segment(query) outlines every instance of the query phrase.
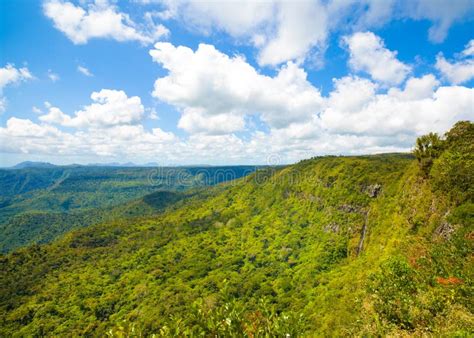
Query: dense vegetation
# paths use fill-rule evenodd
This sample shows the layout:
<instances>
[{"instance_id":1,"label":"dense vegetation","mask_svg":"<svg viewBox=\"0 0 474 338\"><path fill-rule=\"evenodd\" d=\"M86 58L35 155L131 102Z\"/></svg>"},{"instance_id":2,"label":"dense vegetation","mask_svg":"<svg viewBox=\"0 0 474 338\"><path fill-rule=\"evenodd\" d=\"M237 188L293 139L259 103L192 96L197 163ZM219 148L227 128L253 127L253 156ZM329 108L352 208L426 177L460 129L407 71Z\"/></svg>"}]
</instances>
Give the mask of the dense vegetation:
<instances>
[{"instance_id":1,"label":"dense vegetation","mask_svg":"<svg viewBox=\"0 0 474 338\"><path fill-rule=\"evenodd\" d=\"M122 168L118 167L56 166L44 164L38 167L30 166L20 169L8 169L0 170L0 252L7 252L18 247L35 243L46 243L69 230L113 219L138 215L144 216L152 214L170 204L187 196L181 193L197 187L215 184L242 177L254 171L256 167L246 166L220 167L159 168ZM143 196L149 194L148 198Z\"/></svg>"},{"instance_id":2,"label":"dense vegetation","mask_svg":"<svg viewBox=\"0 0 474 338\"><path fill-rule=\"evenodd\" d=\"M34 245L0 257L0 336L75 336L79 335L110 336L184 335L223 336L281 336L410 335L471 336L474 332L473 266L474 214L473 176L474 170L474 124L460 121L443 137L417 143L414 156L399 154L351 157L327 157L310 159L284 168L265 168L239 180L236 184L222 184L179 201L158 215L135 218L120 218L71 232L51 244Z\"/></svg>"}]
</instances>

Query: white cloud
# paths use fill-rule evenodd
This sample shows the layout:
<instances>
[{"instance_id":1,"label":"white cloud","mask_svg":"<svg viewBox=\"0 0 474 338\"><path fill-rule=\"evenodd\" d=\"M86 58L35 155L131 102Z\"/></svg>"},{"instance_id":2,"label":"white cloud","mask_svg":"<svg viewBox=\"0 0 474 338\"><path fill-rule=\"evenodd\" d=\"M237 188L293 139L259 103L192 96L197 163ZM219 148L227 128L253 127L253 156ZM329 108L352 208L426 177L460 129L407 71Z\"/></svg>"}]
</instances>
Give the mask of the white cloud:
<instances>
[{"instance_id":1,"label":"white cloud","mask_svg":"<svg viewBox=\"0 0 474 338\"><path fill-rule=\"evenodd\" d=\"M256 156L259 146L267 151L282 152L291 158L316 153L354 153L408 150L417 135L431 131L445 132L458 119L472 119L474 114L472 104L473 90L465 87L439 87L439 82L431 73L419 78L409 78L403 88L389 87L384 91L379 83L357 77L350 76L335 80L335 88L325 99L306 79L306 73L295 64L289 63L280 69L275 77L262 76L240 56L230 57L207 45L200 45L195 52L186 47L176 47L168 43L158 43L150 53L155 61L161 63L169 72L167 76L157 79L153 96L175 106L183 112L178 126L193 135L230 135L245 128L245 115L256 114L270 129L267 134L255 131L252 140L246 143L250 150L244 152ZM390 77L395 82L402 81L406 75L407 68L396 60L393 53L384 49L379 42L376 49L390 62L396 64L389 69L402 69L402 78L393 71ZM374 78L389 81L387 77L374 72Z\"/></svg>"},{"instance_id":2,"label":"white cloud","mask_svg":"<svg viewBox=\"0 0 474 338\"><path fill-rule=\"evenodd\" d=\"M228 134L245 129L245 124L243 116L231 113L227 113L211 115L207 115L202 109L185 108L183 114L178 123L178 127L183 129L188 132L193 134L198 133L202 133L212 135L217 135Z\"/></svg>"},{"instance_id":3,"label":"white cloud","mask_svg":"<svg viewBox=\"0 0 474 338\"><path fill-rule=\"evenodd\" d=\"M6 111L7 104L7 100L3 95L3 90L6 86L19 84L19 83L28 81L33 79L33 76L27 67L16 68L11 64L7 64L6 66L0 69L0 114Z\"/></svg>"},{"instance_id":4,"label":"white cloud","mask_svg":"<svg viewBox=\"0 0 474 338\"><path fill-rule=\"evenodd\" d=\"M455 61L451 62L447 61L441 52L437 57L436 67L442 74L444 78L445 78L454 84L458 84L463 83L469 81L474 78L474 40L470 40L470 42L466 45L464 50L460 54Z\"/></svg>"},{"instance_id":5,"label":"white cloud","mask_svg":"<svg viewBox=\"0 0 474 338\"><path fill-rule=\"evenodd\" d=\"M271 77L260 74L240 56L230 57L215 49L212 45L200 44L196 52L184 46L175 47L169 43L157 43L150 53L154 61L160 63L170 73L165 77L157 79L154 87L153 96L182 110L183 114L180 126L188 130L204 132L206 127L208 133L213 134L230 130L234 131L240 130L244 127L242 115L259 113L264 121L273 127L280 128L292 123L309 120L314 113L318 110L322 101L319 91L307 81L305 71L291 62L280 68L276 77ZM221 125L225 115L229 119L228 126ZM203 119L213 117L213 123L205 123ZM191 128L190 122L198 123L199 128Z\"/></svg>"},{"instance_id":6,"label":"white cloud","mask_svg":"<svg viewBox=\"0 0 474 338\"><path fill-rule=\"evenodd\" d=\"M443 74L443 76L447 79L454 84L458 84L466 82L474 78L474 59L458 61L452 63L446 60L442 54L437 56L436 68Z\"/></svg>"},{"instance_id":7,"label":"white cloud","mask_svg":"<svg viewBox=\"0 0 474 338\"><path fill-rule=\"evenodd\" d=\"M258 61L260 65L277 65L288 60L304 60L309 50L317 46L321 48L325 46L328 33L328 19L326 9L317 1L296 1L294 2L281 2L278 7L277 16L277 26L275 36L270 36L267 43L263 45L258 57Z\"/></svg>"},{"instance_id":8,"label":"white cloud","mask_svg":"<svg viewBox=\"0 0 474 338\"><path fill-rule=\"evenodd\" d=\"M88 77L93 77L94 75L89 69L84 66L78 65L77 67L77 71L84 75Z\"/></svg>"},{"instance_id":9,"label":"white cloud","mask_svg":"<svg viewBox=\"0 0 474 338\"><path fill-rule=\"evenodd\" d=\"M281 159L282 164L321 154L361 154L410 150L417 136L431 131L446 132L457 120L474 118L474 108L472 104L474 89L460 86L441 86L433 75L429 74L419 78L409 78L403 88L389 88L386 93L378 93L378 85L370 80L356 77L346 77L335 80L335 89L325 98L321 108L304 121L296 121L281 128L270 128L268 132L251 129L249 137L241 138L235 135L232 128L216 134L203 133L192 129L188 137L180 138L157 127L147 131L136 119L126 119L120 124L100 123L90 123L86 127L63 131L53 124L79 119L78 115L69 118L57 108L47 104L49 118L40 118L41 123L11 117L4 127L0 127L0 152L5 153L20 153L47 156L53 154L78 161L83 158L146 161L158 161L165 164L228 163L273 163L274 158ZM215 113L202 120L196 119L189 124L190 128L204 129L208 123L216 123L215 129L229 127L228 120ZM95 112L97 119L102 109L92 109L96 102L80 111ZM242 115L237 115L236 124L240 123ZM122 97L121 103L128 101Z\"/></svg>"},{"instance_id":10,"label":"white cloud","mask_svg":"<svg viewBox=\"0 0 474 338\"><path fill-rule=\"evenodd\" d=\"M384 45L382 39L371 32L359 32L342 39L347 46L350 54L349 65L356 71L362 71L367 73L375 80L387 85L400 84L407 76L412 69L398 60L396 52L388 50Z\"/></svg>"},{"instance_id":11,"label":"white cloud","mask_svg":"<svg viewBox=\"0 0 474 338\"><path fill-rule=\"evenodd\" d=\"M431 41L437 43L444 41L451 26L456 23L470 17L474 11L474 7L471 0L457 0L453 1L437 0L333 0L328 2L328 6L332 23L337 24L342 22L334 19L338 17L345 21L353 24L353 28L357 30L365 30L381 26L395 20L405 19L426 20L430 22L431 26L428 31L428 36Z\"/></svg>"},{"instance_id":12,"label":"white cloud","mask_svg":"<svg viewBox=\"0 0 474 338\"><path fill-rule=\"evenodd\" d=\"M399 6L398 16L407 17L419 20L426 19L430 20L433 24L429 30L429 39L433 42L438 43L444 41L452 24L465 18L469 18L474 12L474 8L472 0L457 0L453 1L437 0L419 0L415 1L409 0L402 0Z\"/></svg>"},{"instance_id":13,"label":"white cloud","mask_svg":"<svg viewBox=\"0 0 474 338\"><path fill-rule=\"evenodd\" d=\"M31 153L36 154L44 154L50 151L58 151L60 147L67 147L64 141L68 138L68 135L63 133L55 127L47 125L38 125L30 120L13 117L8 119L5 127L0 127L0 152L5 153L18 153L27 154Z\"/></svg>"},{"instance_id":14,"label":"white cloud","mask_svg":"<svg viewBox=\"0 0 474 338\"><path fill-rule=\"evenodd\" d=\"M54 73L51 69L49 69L47 74L49 79L53 82L58 82L56 81L60 80L60 78L58 74Z\"/></svg>"},{"instance_id":15,"label":"white cloud","mask_svg":"<svg viewBox=\"0 0 474 338\"><path fill-rule=\"evenodd\" d=\"M38 117L38 121L10 117L0 131L0 152L68 156L72 158L90 158L150 161L158 159L162 163L265 163L274 153L284 163L321 154L354 154L409 150L417 136L431 131L444 132L460 119L474 119L474 89L461 86L442 86L432 73L421 77L408 77L409 67L397 60L395 54L384 47L382 40L370 33L357 33L368 37L369 44L358 41L356 53L359 62L355 68L370 73L373 81L352 75L334 80L334 89L325 98L307 79L306 73L300 64L288 62L275 70L275 76L263 75L241 56L228 56L211 45L201 44L196 50L167 43L157 43L149 55L169 73L155 81L153 96L176 107L182 114L177 126L190 134L182 138L158 128L146 128L141 124L145 116L151 119L157 117L156 110L144 108L138 96L129 97L124 91L105 89L92 93L90 103L70 115L45 101L46 113ZM472 40L456 58L456 64L472 55ZM384 69L367 61L367 54L384 59ZM264 124L265 128L251 126L254 120ZM345 39L350 50L350 41L356 34ZM235 134L246 129L245 136L240 137ZM7 85L18 80L8 80ZM403 87L394 85L404 83Z\"/></svg>"},{"instance_id":16,"label":"white cloud","mask_svg":"<svg viewBox=\"0 0 474 338\"><path fill-rule=\"evenodd\" d=\"M165 0L161 2L165 5L166 9L156 14L164 20L172 18L178 19L182 21L189 27L199 31L205 34L209 34L214 29L226 32L234 37L241 37L248 36L252 31L257 30L264 24L272 20L276 5L276 1L253 1L249 0L237 1L199 1L177 0Z\"/></svg>"},{"instance_id":17,"label":"white cloud","mask_svg":"<svg viewBox=\"0 0 474 338\"><path fill-rule=\"evenodd\" d=\"M429 38L436 43L444 40L451 25L469 17L473 12L472 0L458 0L454 1L436 0L319 0L284 1L279 0L259 1L244 0L238 1L153 0L137 1L149 5L157 2L162 10L156 12L156 16L163 20L175 19L194 32L196 31L209 35L216 31L226 33L240 42L251 44L258 49L258 61L260 65L278 65L291 60L296 61L308 60L313 54L321 57L325 52L327 38L330 32L367 30L384 25L393 20L405 19L428 20L433 24L429 31Z\"/></svg>"},{"instance_id":18,"label":"white cloud","mask_svg":"<svg viewBox=\"0 0 474 338\"><path fill-rule=\"evenodd\" d=\"M462 53L463 56L474 56L474 39L473 39L469 41Z\"/></svg>"},{"instance_id":19,"label":"white cloud","mask_svg":"<svg viewBox=\"0 0 474 338\"><path fill-rule=\"evenodd\" d=\"M374 90L375 84L367 80L354 77L348 77L336 80L335 87L328 100L328 105L321 115L321 121L324 128L332 133L379 136L412 135L418 135L432 131L437 132L444 132L457 121L463 119L472 119L474 115L474 108L472 104L474 89L463 87L437 87L438 83L431 74L421 78L413 78L408 80L403 91L398 89L390 89L387 94L376 94ZM348 102L341 104L341 100ZM360 92L365 94L360 97Z\"/></svg>"},{"instance_id":20,"label":"white cloud","mask_svg":"<svg viewBox=\"0 0 474 338\"><path fill-rule=\"evenodd\" d=\"M325 100L325 105L319 114L307 122L293 124L281 129L271 129L268 133L256 132L247 147L254 156L263 159L270 154L277 154L285 162L293 162L300 159L322 154L360 154L402 151L410 151L417 136L433 131L443 133L459 120L472 120L474 116L474 107L472 103L474 89L463 87L439 87L439 83L433 75L429 74L419 78L410 78L403 89L391 88L384 94L377 93L378 85L370 80L353 77L347 77L335 80L335 88Z\"/></svg>"},{"instance_id":21,"label":"white cloud","mask_svg":"<svg viewBox=\"0 0 474 338\"><path fill-rule=\"evenodd\" d=\"M377 27L382 25L386 22L389 21L392 15L395 8L395 0L382 0L384 1L376 0L367 0L361 3L363 8L365 3L367 10L361 15L356 23L356 27L361 28Z\"/></svg>"},{"instance_id":22,"label":"white cloud","mask_svg":"<svg viewBox=\"0 0 474 338\"><path fill-rule=\"evenodd\" d=\"M47 125L43 126L38 125L27 119L23 119L12 117L7 122L7 126L6 126L11 136L23 136L40 138L49 135L59 135L60 131L56 128L52 126Z\"/></svg>"},{"instance_id":23,"label":"white cloud","mask_svg":"<svg viewBox=\"0 0 474 338\"><path fill-rule=\"evenodd\" d=\"M8 119L5 126L0 128L0 153L11 153L34 154L45 156L53 155L78 159L82 157L86 158L108 157L117 159L130 158L134 156L154 156L161 159L165 155L171 157L180 145L174 134L157 128L146 130L139 122L144 111L140 98L135 96L128 98L124 92L104 89L91 94L93 103L76 112L74 117L65 114L57 107L52 106L48 101L44 103L49 112L39 117L40 123L36 123L30 120L13 117ZM72 128L66 131L60 128L63 126Z\"/></svg>"},{"instance_id":24,"label":"white cloud","mask_svg":"<svg viewBox=\"0 0 474 338\"><path fill-rule=\"evenodd\" d=\"M137 96L127 97L126 93L122 91L103 89L99 92L92 92L91 97L93 103L83 108L82 110L75 112L74 117L64 114L59 108L50 106L47 114L39 117L41 121L48 123L56 124L69 127L84 128L100 128L110 126L129 124L136 124L141 120L145 109L141 103L141 99Z\"/></svg>"},{"instance_id":25,"label":"white cloud","mask_svg":"<svg viewBox=\"0 0 474 338\"><path fill-rule=\"evenodd\" d=\"M0 69L0 93L2 92L3 88L7 86L7 85L16 84L27 81L33 79L33 75L31 73L28 68L24 67L20 68L16 68L11 64L7 64L6 66Z\"/></svg>"},{"instance_id":26,"label":"white cloud","mask_svg":"<svg viewBox=\"0 0 474 338\"><path fill-rule=\"evenodd\" d=\"M47 156L53 154L57 156L69 156L77 159L85 156L99 158L106 157L122 159L126 156L130 158L137 155L142 156L162 156L173 151L172 145L176 143L175 136L171 133L165 132L158 128L154 128L150 131L146 131L141 125L117 125L99 130L89 130L70 132L64 132L48 124L38 124L26 119L11 117L5 127L0 127L0 152L5 153L13 153L36 154Z\"/></svg>"},{"instance_id":27,"label":"white cloud","mask_svg":"<svg viewBox=\"0 0 474 338\"><path fill-rule=\"evenodd\" d=\"M397 88L392 88L388 91L388 95L403 100L416 100L428 98L432 97L435 89L439 86L439 82L432 73L419 78L411 78L406 82L404 90L401 90Z\"/></svg>"},{"instance_id":28,"label":"white cloud","mask_svg":"<svg viewBox=\"0 0 474 338\"><path fill-rule=\"evenodd\" d=\"M160 16L155 12L147 12L144 14L144 18L148 31L147 35L148 34L153 42L161 39L168 36L170 32L166 27L161 24L156 24L155 22L155 18Z\"/></svg>"},{"instance_id":29,"label":"white cloud","mask_svg":"<svg viewBox=\"0 0 474 338\"><path fill-rule=\"evenodd\" d=\"M148 20L146 26L139 26L125 13L119 12L117 8L106 1L97 1L86 8L81 7L67 1L57 0L47 0L43 6L44 14L53 21L55 27L62 32L75 44L86 44L90 39L97 38L104 38L113 39L119 41L138 41L143 44L150 44L167 35L168 31L163 25L155 25L152 21Z\"/></svg>"},{"instance_id":30,"label":"white cloud","mask_svg":"<svg viewBox=\"0 0 474 338\"><path fill-rule=\"evenodd\" d=\"M145 110L148 112L148 118L152 120L158 120L160 119L158 114L154 108L149 108Z\"/></svg>"},{"instance_id":31,"label":"white cloud","mask_svg":"<svg viewBox=\"0 0 474 338\"><path fill-rule=\"evenodd\" d=\"M32 107L32 112L36 114L43 114L43 111L39 108L35 106Z\"/></svg>"},{"instance_id":32,"label":"white cloud","mask_svg":"<svg viewBox=\"0 0 474 338\"><path fill-rule=\"evenodd\" d=\"M242 39L251 43L260 49L258 59L259 65L277 65L292 60L304 60L310 49L324 47L328 32L327 15L327 10L319 0L287 1L216 1L212 2L204 1L163 1L166 7L160 14L163 19L176 18L192 29L208 35L214 30L223 31L237 39Z\"/></svg>"}]
</instances>

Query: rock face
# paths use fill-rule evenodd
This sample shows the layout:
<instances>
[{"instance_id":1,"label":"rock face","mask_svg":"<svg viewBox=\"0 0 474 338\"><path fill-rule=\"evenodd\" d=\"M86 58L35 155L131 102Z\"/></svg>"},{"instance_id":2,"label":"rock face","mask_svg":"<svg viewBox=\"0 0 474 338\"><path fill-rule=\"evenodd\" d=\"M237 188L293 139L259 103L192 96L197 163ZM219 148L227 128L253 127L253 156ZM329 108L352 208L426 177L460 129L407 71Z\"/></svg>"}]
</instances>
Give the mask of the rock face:
<instances>
[{"instance_id":1,"label":"rock face","mask_svg":"<svg viewBox=\"0 0 474 338\"><path fill-rule=\"evenodd\" d=\"M344 204L338 207L339 210L344 212L351 213L358 212L359 210L360 209L356 206L349 204Z\"/></svg>"},{"instance_id":2,"label":"rock face","mask_svg":"<svg viewBox=\"0 0 474 338\"><path fill-rule=\"evenodd\" d=\"M323 229L326 232L331 232L335 233L339 232L340 227L339 224L335 223L330 223L326 225L325 225Z\"/></svg>"},{"instance_id":3,"label":"rock face","mask_svg":"<svg viewBox=\"0 0 474 338\"><path fill-rule=\"evenodd\" d=\"M366 189L366 193L370 196L368 197L374 198L378 196L380 194L382 187L380 184L372 184L374 185L369 185Z\"/></svg>"},{"instance_id":4,"label":"rock face","mask_svg":"<svg viewBox=\"0 0 474 338\"><path fill-rule=\"evenodd\" d=\"M455 230L455 226L451 224L446 220L443 220L440 225L436 228L433 234L433 237L437 238L441 238L445 240L446 240L450 239Z\"/></svg>"}]
</instances>

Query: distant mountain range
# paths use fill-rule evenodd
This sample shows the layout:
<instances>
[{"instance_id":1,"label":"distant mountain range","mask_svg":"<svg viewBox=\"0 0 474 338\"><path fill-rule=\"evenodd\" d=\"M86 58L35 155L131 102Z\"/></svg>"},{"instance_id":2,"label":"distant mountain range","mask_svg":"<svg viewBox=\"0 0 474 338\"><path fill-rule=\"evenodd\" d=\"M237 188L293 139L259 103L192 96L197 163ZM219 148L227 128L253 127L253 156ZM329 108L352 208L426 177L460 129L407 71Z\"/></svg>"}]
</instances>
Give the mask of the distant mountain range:
<instances>
[{"instance_id":1,"label":"distant mountain range","mask_svg":"<svg viewBox=\"0 0 474 338\"><path fill-rule=\"evenodd\" d=\"M57 165L48 162L32 161L25 161L17 164L9 168L14 169L37 168L49 168L69 166L87 166L110 167L157 167L160 165L156 162L150 162L143 164L136 164L132 162L122 163L117 162L103 163L91 163L84 165L79 164Z\"/></svg>"},{"instance_id":2,"label":"distant mountain range","mask_svg":"<svg viewBox=\"0 0 474 338\"><path fill-rule=\"evenodd\" d=\"M10 168L14 169L18 169L31 168L35 167L38 168L49 168L56 167L56 165L46 162L39 162L29 161L25 161L20 163L19 163L12 167Z\"/></svg>"},{"instance_id":3,"label":"distant mountain range","mask_svg":"<svg viewBox=\"0 0 474 338\"><path fill-rule=\"evenodd\" d=\"M238 167L243 165L219 165L201 164L179 165L167 165L163 166L156 162L150 162L143 164L138 164L131 162L121 163L117 162L99 163L79 164L75 163L71 164L58 165L47 162L35 161L25 161L17 164L13 166L2 168L5 169L15 169L38 168L45 168L68 167L159 167L163 167L190 168L218 167ZM264 166L257 165L253 167L266 167Z\"/></svg>"}]
</instances>

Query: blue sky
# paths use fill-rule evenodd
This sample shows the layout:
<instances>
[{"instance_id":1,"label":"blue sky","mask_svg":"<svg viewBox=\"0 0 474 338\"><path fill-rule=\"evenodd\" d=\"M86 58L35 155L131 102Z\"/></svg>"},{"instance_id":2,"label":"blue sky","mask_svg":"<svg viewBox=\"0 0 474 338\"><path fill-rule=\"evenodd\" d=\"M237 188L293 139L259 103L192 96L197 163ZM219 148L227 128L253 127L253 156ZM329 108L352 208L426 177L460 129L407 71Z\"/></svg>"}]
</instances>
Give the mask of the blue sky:
<instances>
[{"instance_id":1,"label":"blue sky","mask_svg":"<svg viewBox=\"0 0 474 338\"><path fill-rule=\"evenodd\" d=\"M420 1L281 1L249 2L243 1L209 2L140 0L116 1L5 0L0 2L0 166L7 166L26 160L50 161L55 163L124 162L174 164L292 163L301 159L324 154L351 154L408 151L417 136L430 131L444 133L456 120L474 118L474 1Z\"/></svg>"}]
</instances>

